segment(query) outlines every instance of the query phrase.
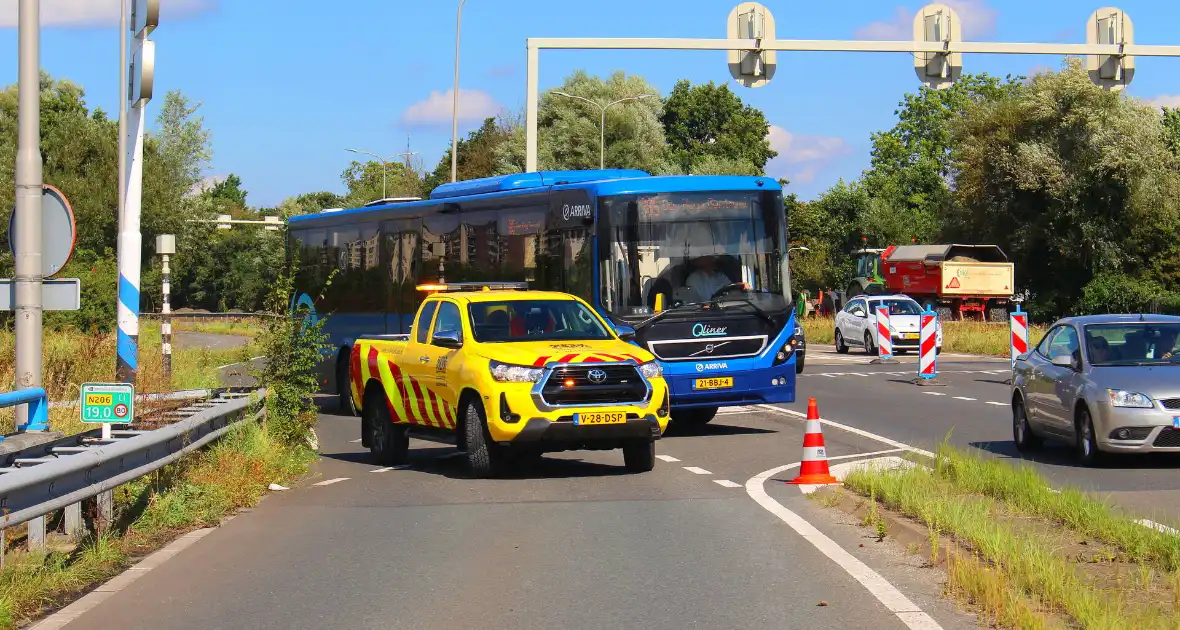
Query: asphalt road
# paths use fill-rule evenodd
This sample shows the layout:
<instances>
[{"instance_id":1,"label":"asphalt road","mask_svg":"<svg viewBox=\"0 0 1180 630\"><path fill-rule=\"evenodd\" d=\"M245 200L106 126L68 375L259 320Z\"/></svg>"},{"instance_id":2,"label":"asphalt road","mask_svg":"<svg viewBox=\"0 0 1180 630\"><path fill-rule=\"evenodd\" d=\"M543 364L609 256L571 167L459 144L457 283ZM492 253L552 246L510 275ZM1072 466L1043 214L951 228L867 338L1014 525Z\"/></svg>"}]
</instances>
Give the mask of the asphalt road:
<instances>
[{"instance_id":1,"label":"asphalt road","mask_svg":"<svg viewBox=\"0 0 1180 630\"><path fill-rule=\"evenodd\" d=\"M549 455L537 466L499 480L471 480L451 448L415 441L412 465L393 470L375 467L357 445L358 419L324 415L318 429L323 456L312 477L296 489L269 496L257 509L234 519L69 624L70 629L135 629L458 628L669 628L973 628L977 622L938 597L942 589L937 571L921 567L922 559L871 538L838 512L821 508L783 480L791 478L790 470L753 484L774 502L800 516L903 594L904 606L886 605L812 543L754 499L746 485L752 476L801 459L802 421L795 416L758 409L739 409L694 435L670 436L657 445L663 458L649 474L625 475L620 452ZM848 457L892 448L876 440L841 431L826 432L830 457ZM937 625L906 625L903 620L936 619Z\"/></svg>"},{"instance_id":2,"label":"asphalt road","mask_svg":"<svg viewBox=\"0 0 1180 630\"><path fill-rule=\"evenodd\" d=\"M1007 360L945 354L938 359L939 379L945 387L918 387L910 382L917 374L916 356L899 356L900 365L869 365L871 358L856 350L841 356L830 346L810 346L805 371L798 381L798 400L805 406L807 397L817 397L823 417L892 438L910 445L930 449L947 438L953 444L1002 458L1031 463L1055 485L1079 487L1103 495L1141 517L1174 523L1180 522L1180 458L1173 456L1121 456L1103 468L1090 468L1078 465L1068 445L1049 441L1043 451L1031 456L1022 456L1012 443L1010 388L1005 382L1010 373Z\"/></svg>"}]
</instances>

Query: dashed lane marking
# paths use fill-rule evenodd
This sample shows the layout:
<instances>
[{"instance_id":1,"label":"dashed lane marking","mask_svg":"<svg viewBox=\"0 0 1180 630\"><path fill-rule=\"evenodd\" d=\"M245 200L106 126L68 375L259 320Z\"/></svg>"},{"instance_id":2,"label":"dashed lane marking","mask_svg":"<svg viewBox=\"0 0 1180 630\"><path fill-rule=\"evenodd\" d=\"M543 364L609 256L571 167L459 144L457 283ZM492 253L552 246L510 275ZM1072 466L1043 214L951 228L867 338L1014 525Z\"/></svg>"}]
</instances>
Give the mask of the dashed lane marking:
<instances>
[{"instance_id":1,"label":"dashed lane marking","mask_svg":"<svg viewBox=\"0 0 1180 630\"><path fill-rule=\"evenodd\" d=\"M340 482L349 480L351 478L335 478L315 483L313 486L325 486L334 484Z\"/></svg>"},{"instance_id":2,"label":"dashed lane marking","mask_svg":"<svg viewBox=\"0 0 1180 630\"><path fill-rule=\"evenodd\" d=\"M961 396L952 397L957 400L970 401L974 401L978 400L976 398Z\"/></svg>"},{"instance_id":3,"label":"dashed lane marking","mask_svg":"<svg viewBox=\"0 0 1180 630\"><path fill-rule=\"evenodd\" d=\"M353 440L349 440L349 443L359 443L363 440L361 439L357 439Z\"/></svg>"},{"instance_id":4,"label":"dashed lane marking","mask_svg":"<svg viewBox=\"0 0 1180 630\"><path fill-rule=\"evenodd\" d=\"M942 630L939 624L885 579L797 514L793 512L768 495L764 487L765 481L780 473L801 466L798 462L768 470L746 481L746 493L765 509L785 523L827 557L838 565L862 585L903 623L912 630Z\"/></svg>"},{"instance_id":5,"label":"dashed lane marking","mask_svg":"<svg viewBox=\"0 0 1180 630\"><path fill-rule=\"evenodd\" d=\"M713 479L714 483L726 488L738 488L742 485L726 479Z\"/></svg>"},{"instance_id":6,"label":"dashed lane marking","mask_svg":"<svg viewBox=\"0 0 1180 630\"><path fill-rule=\"evenodd\" d=\"M396 470L403 470L411 468L411 465L405 464L407 465L401 465L389 467L385 467L371 470L368 472L373 473L381 473Z\"/></svg>"},{"instance_id":7,"label":"dashed lane marking","mask_svg":"<svg viewBox=\"0 0 1180 630\"><path fill-rule=\"evenodd\" d=\"M996 406L1007 406L1007 403L995 401L989 401L985 404Z\"/></svg>"},{"instance_id":8,"label":"dashed lane marking","mask_svg":"<svg viewBox=\"0 0 1180 630\"><path fill-rule=\"evenodd\" d=\"M657 459L669 463L679 462L679 459L668 455L656 455Z\"/></svg>"},{"instance_id":9,"label":"dashed lane marking","mask_svg":"<svg viewBox=\"0 0 1180 630\"><path fill-rule=\"evenodd\" d=\"M695 474L700 475L711 475L712 473L705 469L697 467L691 466L685 466L684 469Z\"/></svg>"},{"instance_id":10,"label":"dashed lane marking","mask_svg":"<svg viewBox=\"0 0 1180 630\"><path fill-rule=\"evenodd\" d=\"M938 392L932 392L929 391L925 392L921 392L926 395L937 396L945 396L946 394Z\"/></svg>"}]
</instances>

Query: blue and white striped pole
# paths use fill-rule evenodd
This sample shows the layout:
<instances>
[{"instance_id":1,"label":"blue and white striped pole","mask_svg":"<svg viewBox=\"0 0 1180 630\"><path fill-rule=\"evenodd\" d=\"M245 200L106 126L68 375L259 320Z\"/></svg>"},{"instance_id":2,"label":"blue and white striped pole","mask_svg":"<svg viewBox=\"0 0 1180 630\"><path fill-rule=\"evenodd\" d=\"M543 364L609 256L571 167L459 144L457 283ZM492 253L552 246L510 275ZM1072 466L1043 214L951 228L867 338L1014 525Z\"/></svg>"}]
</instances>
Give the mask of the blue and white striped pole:
<instances>
[{"instance_id":1,"label":"blue and white striped pole","mask_svg":"<svg viewBox=\"0 0 1180 630\"><path fill-rule=\"evenodd\" d=\"M116 379L124 383L136 383L138 364L138 343L142 241L140 230L140 220L142 200L143 142L144 120L143 103L128 107L129 145L125 206L120 214L118 244L118 293L117 316L118 325Z\"/></svg>"}]
</instances>

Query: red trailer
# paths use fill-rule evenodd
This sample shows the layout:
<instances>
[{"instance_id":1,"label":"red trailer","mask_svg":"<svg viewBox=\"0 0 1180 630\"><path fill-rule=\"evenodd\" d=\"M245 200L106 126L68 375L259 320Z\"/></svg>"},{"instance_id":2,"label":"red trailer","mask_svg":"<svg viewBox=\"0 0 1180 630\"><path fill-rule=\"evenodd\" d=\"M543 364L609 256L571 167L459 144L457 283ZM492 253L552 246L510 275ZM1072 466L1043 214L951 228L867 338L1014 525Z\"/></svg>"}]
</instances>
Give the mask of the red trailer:
<instances>
[{"instance_id":1,"label":"red trailer","mask_svg":"<svg viewBox=\"0 0 1180 630\"><path fill-rule=\"evenodd\" d=\"M858 267L868 267L868 262L877 262L878 281L873 283L883 292L905 294L924 304L929 304L938 310L941 318L958 320L972 318L994 321L1008 321L1008 305L1014 293L1014 267L1002 250L996 245L941 244L892 246L879 253L864 251L863 257L879 257L879 261L863 261Z\"/></svg>"}]
</instances>

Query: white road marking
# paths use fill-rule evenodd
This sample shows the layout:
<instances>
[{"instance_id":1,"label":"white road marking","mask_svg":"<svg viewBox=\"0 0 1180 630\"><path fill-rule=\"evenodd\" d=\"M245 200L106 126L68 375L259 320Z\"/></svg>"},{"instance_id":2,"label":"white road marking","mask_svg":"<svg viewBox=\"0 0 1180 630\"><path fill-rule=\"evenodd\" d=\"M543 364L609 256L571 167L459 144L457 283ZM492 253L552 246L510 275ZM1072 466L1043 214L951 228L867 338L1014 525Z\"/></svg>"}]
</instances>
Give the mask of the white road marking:
<instances>
[{"instance_id":1,"label":"white road marking","mask_svg":"<svg viewBox=\"0 0 1180 630\"><path fill-rule=\"evenodd\" d=\"M325 486L348 480L351 478L333 478L335 479L330 479L313 484L313 486Z\"/></svg>"},{"instance_id":2,"label":"white road marking","mask_svg":"<svg viewBox=\"0 0 1180 630\"><path fill-rule=\"evenodd\" d=\"M970 401L978 401L976 400L978 399L969 397L961 396L952 397L957 400Z\"/></svg>"},{"instance_id":3,"label":"white road marking","mask_svg":"<svg viewBox=\"0 0 1180 630\"><path fill-rule=\"evenodd\" d=\"M679 462L679 459L668 455L656 455L656 457L662 461L670 463Z\"/></svg>"},{"instance_id":4,"label":"white road marking","mask_svg":"<svg viewBox=\"0 0 1180 630\"><path fill-rule=\"evenodd\" d=\"M741 487L741 485L732 481L725 479L715 479L714 482L723 487L728 488L737 488Z\"/></svg>"},{"instance_id":5,"label":"white road marking","mask_svg":"<svg viewBox=\"0 0 1180 630\"><path fill-rule=\"evenodd\" d=\"M1007 406L1007 403L994 401L989 401L985 403L989 405L1000 406Z\"/></svg>"},{"instance_id":6,"label":"white road marking","mask_svg":"<svg viewBox=\"0 0 1180 630\"><path fill-rule=\"evenodd\" d=\"M705 469L697 467L687 466L684 469L695 474L700 475L711 475L712 473Z\"/></svg>"},{"instance_id":7,"label":"white road marking","mask_svg":"<svg viewBox=\"0 0 1180 630\"><path fill-rule=\"evenodd\" d=\"M407 469L411 467L410 465L397 465L399 466L386 467L375 469L368 471L371 473L381 473L390 471L395 470L402 470Z\"/></svg>"},{"instance_id":8,"label":"white road marking","mask_svg":"<svg viewBox=\"0 0 1180 630\"><path fill-rule=\"evenodd\" d=\"M357 439L353 440L349 440L349 443L359 443L363 440L361 439Z\"/></svg>"},{"instance_id":9,"label":"white road marking","mask_svg":"<svg viewBox=\"0 0 1180 630\"><path fill-rule=\"evenodd\" d=\"M265 355L261 355L259 356L250 358L248 361L230 363L225 365L219 366L215 369L219 370L219 371L233 366L240 365L250 362L252 362L258 359L265 358Z\"/></svg>"},{"instance_id":10,"label":"white road marking","mask_svg":"<svg viewBox=\"0 0 1180 630\"><path fill-rule=\"evenodd\" d=\"M933 392L928 391L924 392L921 392L926 395L937 396L945 396L946 394L938 392Z\"/></svg>"},{"instance_id":11,"label":"white road marking","mask_svg":"<svg viewBox=\"0 0 1180 630\"><path fill-rule=\"evenodd\" d=\"M800 463L794 463L766 471L746 481L746 491L759 505L781 520L860 583L904 624L912 630L942 630L940 625L885 579L797 514L789 510L766 493L764 486L766 480L784 471L799 467Z\"/></svg>"},{"instance_id":12,"label":"white road marking","mask_svg":"<svg viewBox=\"0 0 1180 630\"><path fill-rule=\"evenodd\" d=\"M844 424L821 418L820 423L877 441L899 449L909 451L924 456L934 458L934 453L905 444L877 434ZM770 412L793 416L799 418L806 419L806 414L792 410L762 404L761 408Z\"/></svg>"}]
</instances>

